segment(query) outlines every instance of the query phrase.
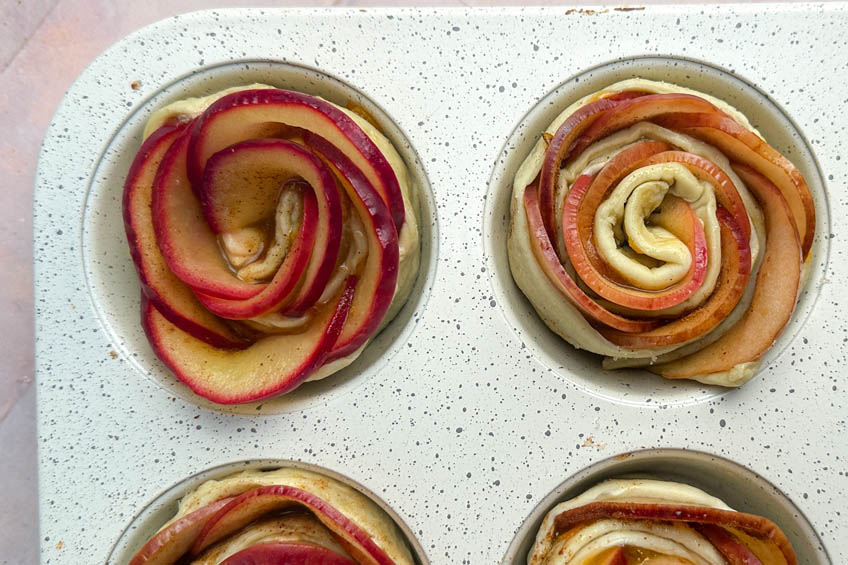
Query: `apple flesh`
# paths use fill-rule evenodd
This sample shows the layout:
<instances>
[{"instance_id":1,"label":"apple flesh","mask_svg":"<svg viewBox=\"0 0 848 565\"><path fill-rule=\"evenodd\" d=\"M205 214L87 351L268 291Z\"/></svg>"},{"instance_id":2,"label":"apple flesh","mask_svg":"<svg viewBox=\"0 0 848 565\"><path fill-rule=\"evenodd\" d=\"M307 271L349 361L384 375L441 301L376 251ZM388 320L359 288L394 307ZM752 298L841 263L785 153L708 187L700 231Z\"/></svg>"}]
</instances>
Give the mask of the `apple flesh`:
<instances>
[{"instance_id":1,"label":"apple flesh","mask_svg":"<svg viewBox=\"0 0 848 565\"><path fill-rule=\"evenodd\" d=\"M272 542L251 546L230 556L220 563L223 565L357 565L355 562L346 557L326 548L311 544L303 543L279 543Z\"/></svg>"},{"instance_id":2,"label":"apple flesh","mask_svg":"<svg viewBox=\"0 0 848 565\"><path fill-rule=\"evenodd\" d=\"M292 508L304 508L312 513L336 538L357 563L371 565L392 565L393 561L388 556L371 538L367 533L347 517L322 499L307 491L292 486L274 485L254 489L237 496L215 514L205 525L204 529L195 540L191 552L196 555L213 544L239 530L265 514Z\"/></svg>"},{"instance_id":3,"label":"apple flesh","mask_svg":"<svg viewBox=\"0 0 848 565\"><path fill-rule=\"evenodd\" d=\"M790 211L779 189L764 176L744 165L734 165L734 169L758 200L764 212L767 234L767 244L756 282L756 286L751 304L739 322L714 343L690 355L669 363L648 367L652 371L668 378L682 378L728 371L736 365L757 360L770 348L788 322L795 307L799 289L803 258L797 230Z\"/></svg>"},{"instance_id":4,"label":"apple flesh","mask_svg":"<svg viewBox=\"0 0 848 565\"><path fill-rule=\"evenodd\" d=\"M245 350L221 350L193 337L172 324L147 301L142 302L142 322L149 341L157 355L181 381L199 395L220 404L233 404L251 402L287 392L299 386L311 373L325 362L341 332L353 301L356 277L350 276L340 297L319 311L303 333L264 336Z\"/></svg>"},{"instance_id":5,"label":"apple flesh","mask_svg":"<svg viewBox=\"0 0 848 565\"><path fill-rule=\"evenodd\" d=\"M537 184L531 184L524 190L524 204L531 247L540 267L557 290L587 317L609 327L625 332L635 333L649 330L659 325L654 321L634 320L617 315L605 309L583 291L577 283L567 273L558 258L545 228L539 206Z\"/></svg>"},{"instance_id":6,"label":"apple flesh","mask_svg":"<svg viewBox=\"0 0 848 565\"><path fill-rule=\"evenodd\" d=\"M190 549L194 541L204 528L207 522L223 508L232 501L234 497L228 497L207 505L182 517L161 530L148 541L130 560L129 565L172 565Z\"/></svg>"},{"instance_id":7,"label":"apple flesh","mask_svg":"<svg viewBox=\"0 0 848 565\"><path fill-rule=\"evenodd\" d=\"M749 239L744 236L744 232L729 212L720 207L717 212L721 230L722 262L716 288L705 303L690 313L650 331L636 334L630 334L606 328L597 329L609 341L621 346L636 349L658 347L687 342L707 334L726 318L741 299L750 277L751 265L751 255Z\"/></svg>"},{"instance_id":8,"label":"apple flesh","mask_svg":"<svg viewBox=\"0 0 848 565\"><path fill-rule=\"evenodd\" d=\"M804 259L809 254L815 233L815 210L813 200L807 184L799 170L785 157L762 139L723 113L672 114L665 116L656 122L661 126L690 135L713 145L721 150L734 162L748 166L762 175L777 187L788 205L798 230Z\"/></svg>"},{"instance_id":9,"label":"apple flesh","mask_svg":"<svg viewBox=\"0 0 848 565\"><path fill-rule=\"evenodd\" d=\"M211 313L230 319L251 319L280 307L288 298L292 298L297 286L307 267L316 237L316 233L321 232L326 236L327 226L320 224L318 216L318 205L314 191L307 185L301 191L303 206L303 214L297 235L282 264L275 273L271 281L263 286L262 291L256 295L244 300L230 300L197 294L199 300ZM319 260L335 263L335 257L324 257ZM336 252L339 244L335 244ZM338 241L338 234L334 237Z\"/></svg>"},{"instance_id":10,"label":"apple flesh","mask_svg":"<svg viewBox=\"0 0 848 565\"><path fill-rule=\"evenodd\" d=\"M330 142L355 165L375 188L390 211L395 228L399 231L404 222L405 212L399 184L393 169L375 144L349 116L333 105L319 98L301 93L279 89L263 89L236 92L217 100L199 117L192 129L188 163L188 178L194 183L200 184L207 159L219 151L243 140L254 138L270 124L280 124L312 132Z\"/></svg>"},{"instance_id":11,"label":"apple flesh","mask_svg":"<svg viewBox=\"0 0 848 565\"><path fill-rule=\"evenodd\" d=\"M360 274L355 296L343 331L328 358L328 362L353 353L369 339L378 328L390 306L396 289L399 261L398 233L392 221L389 208L385 205L376 189L362 171L340 150L323 137L311 132L304 132L305 143L317 153L334 173L364 225L368 244L368 253L365 264Z\"/></svg>"},{"instance_id":12,"label":"apple flesh","mask_svg":"<svg viewBox=\"0 0 848 565\"><path fill-rule=\"evenodd\" d=\"M259 294L266 285L244 282L233 276L231 269L221 252L216 235L209 227L201 206L186 175L186 161L189 136L184 134L167 151L158 170L154 184L151 204L154 228L159 247L168 266L175 275L199 293L220 298L243 300Z\"/></svg>"},{"instance_id":13,"label":"apple flesh","mask_svg":"<svg viewBox=\"0 0 848 565\"><path fill-rule=\"evenodd\" d=\"M157 242L151 208L153 184L160 164L165 154L171 146L184 132L184 126L172 126L166 125L155 132L144 142L129 171L123 193L123 206L124 224L131 255L145 296L168 321L185 332L213 346L225 349L237 349L246 347L250 343L243 334L236 331L234 326L207 311L199 302L189 287L172 272L162 255Z\"/></svg>"}]
</instances>

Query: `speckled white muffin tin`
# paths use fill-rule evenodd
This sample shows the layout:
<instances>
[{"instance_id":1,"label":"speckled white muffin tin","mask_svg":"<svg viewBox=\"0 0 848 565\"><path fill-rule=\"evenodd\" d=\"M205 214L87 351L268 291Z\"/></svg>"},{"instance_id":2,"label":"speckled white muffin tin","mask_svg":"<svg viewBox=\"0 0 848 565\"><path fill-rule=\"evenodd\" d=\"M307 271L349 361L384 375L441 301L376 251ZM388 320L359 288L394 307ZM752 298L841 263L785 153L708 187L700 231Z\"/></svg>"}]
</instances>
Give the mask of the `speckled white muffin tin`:
<instances>
[{"instance_id":1,"label":"speckled white muffin tin","mask_svg":"<svg viewBox=\"0 0 848 565\"><path fill-rule=\"evenodd\" d=\"M845 457L848 452L848 403L841 380L848 342L848 315L843 309L846 242L839 229L848 205L840 180L848 176L844 141L848 127L843 83L848 71L848 12L844 4L794 6L654 7L636 11L544 9L466 10L238 10L195 13L154 24L121 41L92 63L66 95L47 133L37 174L35 207L36 331L42 560L51 564L103 562L129 521L158 494L197 472L233 461L268 458L294 459L336 470L375 492L411 529L433 563L498 563L515 533L536 504L556 485L593 462L640 447L675 447L708 451L742 464L781 488L812 522L835 564L848 561ZM823 173L834 227L821 231L831 254L808 317L759 376L739 390L678 402L674 384L631 402L603 397L567 377L568 367L552 369L524 344L498 300L496 274L483 239L485 202L496 161L519 120L547 93L574 75L608 60L646 54L674 55L705 61L739 74L778 101L810 142ZM354 87L379 106L412 144L407 163L417 154L434 194L431 259L423 270L413 308L378 339L373 354L316 400L309 395L298 405L229 413L210 409L154 380L159 366L144 343L122 331L136 322L135 311L118 316L104 296L133 294L134 288L120 285L132 268L128 253L107 260L92 251L119 249L114 230L97 233L94 224L120 226L120 182L110 186L104 179L119 178L137 147L139 128L151 101L177 95L161 91L203 70L239 61L281 61L322 71ZM115 136L125 126L135 135Z\"/></svg>"}]
</instances>

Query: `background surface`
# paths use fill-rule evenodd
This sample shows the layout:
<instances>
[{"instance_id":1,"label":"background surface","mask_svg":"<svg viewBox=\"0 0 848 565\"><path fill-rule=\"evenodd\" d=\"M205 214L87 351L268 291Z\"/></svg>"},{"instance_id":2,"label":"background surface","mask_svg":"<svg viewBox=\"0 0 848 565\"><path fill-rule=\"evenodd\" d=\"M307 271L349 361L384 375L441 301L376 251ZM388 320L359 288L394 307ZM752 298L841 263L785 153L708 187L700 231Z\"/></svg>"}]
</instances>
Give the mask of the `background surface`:
<instances>
[{"instance_id":1,"label":"background surface","mask_svg":"<svg viewBox=\"0 0 848 565\"><path fill-rule=\"evenodd\" d=\"M33 177L41 139L58 103L75 78L94 57L123 36L150 23L175 14L206 8L248 6L415 5L411 2L316 1L271 2L256 0L207 1L201 0L148 0L130 5L104 0L0 0L0 126L6 134L0 137L0 172L6 189L0 192L0 258L5 268L0 271L0 327L5 329L0 345L0 484L4 494L0 512L0 558L4 564L30 564L38 561L35 399L33 386L32 203ZM429 1L428 6L507 5L503 2ZM564 4L560 2L533 2L537 4ZM584 4L599 4L603 2L580 2Z\"/></svg>"}]
</instances>

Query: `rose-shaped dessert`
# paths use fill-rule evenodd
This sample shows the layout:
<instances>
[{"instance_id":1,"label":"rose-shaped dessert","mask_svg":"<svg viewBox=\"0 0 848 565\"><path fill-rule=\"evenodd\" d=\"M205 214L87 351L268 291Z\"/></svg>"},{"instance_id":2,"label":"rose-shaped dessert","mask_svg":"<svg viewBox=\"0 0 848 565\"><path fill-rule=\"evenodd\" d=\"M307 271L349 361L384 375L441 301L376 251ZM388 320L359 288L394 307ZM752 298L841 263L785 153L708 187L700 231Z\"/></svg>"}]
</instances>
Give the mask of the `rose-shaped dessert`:
<instances>
[{"instance_id":1,"label":"rose-shaped dessert","mask_svg":"<svg viewBox=\"0 0 848 565\"><path fill-rule=\"evenodd\" d=\"M716 98L670 84L634 79L614 84L571 105L550 125L520 168L514 181L508 251L513 278L548 326L573 345L607 357L604 367L641 366L668 378L683 378L727 386L739 386L754 375L764 352L774 343L793 313L815 232L815 213L812 197L803 176L786 158L765 142L742 114Z\"/></svg>"},{"instance_id":2,"label":"rose-shaped dessert","mask_svg":"<svg viewBox=\"0 0 848 565\"><path fill-rule=\"evenodd\" d=\"M208 481L181 500L178 513L141 547L130 561L130 565L171 565L176 563L198 565L249 565L276 563L338 565L413 565L413 558L400 530L388 515L363 494L328 476L300 469L286 468L273 471L247 471L216 481Z\"/></svg>"},{"instance_id":3,"label":"rose-shaped dessert","mask_svg":"<svg viewBox=\"0 0 848 565\"><path fill-rule=\"evenodd\" d=\"M124 220L130 248L142 286L142 323L153 349L178 378L198 394L218 403L243 403L289 392L306 380L325 378L353 361L369 341L396 314L408 296L418 270L417 196L413 191L405 165L391 143L366 118L314 96L258 85L231 89L206 98L183 100L155 112L148 123L146 138L131 167L124 189Z\"/></svg>"},{"instance_id":4,"label":"rose-shaped dessert","mask_svg":"<svg viewBox=\"0 0 848 565\"><path fill-rule=\"evenodd\" d=\"M777 525L765 518L732 510L723 502L694 487L679 483L649 480L611 480L594 487L575 498L557 505L545 517L527 561L529 565L793 565L798 562L789 541Z\"/></svg>"}]
</instances>

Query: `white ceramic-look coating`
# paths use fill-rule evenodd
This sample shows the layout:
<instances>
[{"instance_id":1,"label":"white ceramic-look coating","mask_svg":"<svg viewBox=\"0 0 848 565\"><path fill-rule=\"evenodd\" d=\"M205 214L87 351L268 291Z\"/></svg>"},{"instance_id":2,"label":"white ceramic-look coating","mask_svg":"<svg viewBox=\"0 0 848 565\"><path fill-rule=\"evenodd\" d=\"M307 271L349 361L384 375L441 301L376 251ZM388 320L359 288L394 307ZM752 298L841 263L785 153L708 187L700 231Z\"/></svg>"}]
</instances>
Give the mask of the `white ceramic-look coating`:
<instances>
[{"instance_id":1,"label":"white ceramic-look coating","mask_svg":"<svg viewBox=\"0 0 848 565\"><path fill-rule=\"evenodd\" d=\"M37 179L35 211L36 311L42 560L54 564L102 562L132 517L162 490L198 471L235 460L280 457L301 460L344 473L378 494L411 528L433 563L497 563L516 531L538 501L565 477L607 455L644 447L683 447L710 451L743 464L783 489L813 523L835 563L848 561L844 502L848 497L843 458L848 448L845 415L848 405L842 382L848 315L841 303L848 277L843 258L848 249L838 227L848 208L841 180L848 177L843 79L848 69L848 13L844 4L796 5L769 8L658 6L636 11L543 9L479 10L243 10L203 12L167 20L133 34L97 59L68 92L45 138ZM201 69L229 62L262 59L285 61L320 69L352 85L382 107L413 144L433 188L439 221L429 301L406 321L394 352L370 363L355 388L286 414L249 416L209 410L167 392L135 368L151 356L148 350L119 349L96 315L86 285L82 247L85 194L110 139L130 115L168 85ZM811 143L824 176L836 225L830 239L831 258L819 296L806 322L763 372L739 390L679 406L662 390L631 404L598 397L551 370L523 345L495 300L482 239L484 203L493 166L516 124L544 95L571 76L610 59L644 54L665 54L701 59L739 73L780 103ZM100 263L102 270L132 270L128 254L119 263ZM121 186L114 186L110 197L118 220ZM131 156L136 145L113 149Z\"/></svg>"}]
</instances>

